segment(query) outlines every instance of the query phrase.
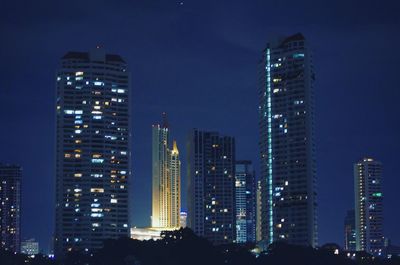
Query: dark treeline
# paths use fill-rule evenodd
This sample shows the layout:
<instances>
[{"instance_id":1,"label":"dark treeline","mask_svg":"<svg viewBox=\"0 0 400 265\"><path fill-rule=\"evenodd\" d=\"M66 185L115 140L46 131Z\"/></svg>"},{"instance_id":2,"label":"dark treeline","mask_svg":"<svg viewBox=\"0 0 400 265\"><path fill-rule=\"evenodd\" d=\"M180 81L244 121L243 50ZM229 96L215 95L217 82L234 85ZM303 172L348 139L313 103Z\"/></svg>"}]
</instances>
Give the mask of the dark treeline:
<instances>
[{"instance_id":1,"label":"dark treeline","mask_svg":"<svg viewBox=\"0 0 400 265\"><path fill-rule=\"evenodd\" d=\"M282 243L275 243L270 245L266 253L262 253L257 257L251 251L255 245L240 245L236 244L221 246L214 246L206 240L197 236L189 229L185 228L180 230L162 233L163 239L156 241L141 241L124 238L106 241L103 248L91 254L83 252L69 252L63 261L51 260L39 255L33 259L21 254L15 254L4 251L0 252L0 265L7 265L33 264L42 265L189 265L288 265L292 264L303 265L378 265L400 264L400 258L385 259L373 259L367 254L361 255L355 260L348 259L343 255L334 255L332 251L327 249L314 249L310 247L295 246Z\"/></svg>"}]
</instances>

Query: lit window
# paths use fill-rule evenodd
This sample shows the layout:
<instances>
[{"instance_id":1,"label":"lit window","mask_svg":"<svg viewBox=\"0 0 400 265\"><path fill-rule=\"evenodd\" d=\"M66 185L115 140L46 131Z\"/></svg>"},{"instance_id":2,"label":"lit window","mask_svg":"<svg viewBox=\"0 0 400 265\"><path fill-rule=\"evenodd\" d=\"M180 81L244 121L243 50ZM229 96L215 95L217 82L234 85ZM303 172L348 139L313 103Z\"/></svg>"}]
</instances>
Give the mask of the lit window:
<instances>
[{"instance_id":1,"label":"lit window","mask_svg":"<svg viewBox=\"0 0 400 265\"><path fill-rule=\"evenodd\" d=\"M293 58L297 59L298 58L304 58L305 54L304 56L304 53L298 53L296 54L295 55L294 53Z\"/></svg>"},{"instance_id":2,"label":"lit window","mask_svg":"<svg viewBox=\"0 0 400 265\"><path fill-rule=\"evenodd\" d=\"M104 191L104 189L102 188L91 188L90 191L92 193L103 193Z\"/></svg>"},{"instance_id":3,"label":"lit window","mask_svg":"<svg viewBox=\"0 0 400 265\"><path fill-rule=\"evenodd\" d=\"M91 217L100 218L98 217L103 217L103 213L91 213Z\"/></svg>"}]
</instances>

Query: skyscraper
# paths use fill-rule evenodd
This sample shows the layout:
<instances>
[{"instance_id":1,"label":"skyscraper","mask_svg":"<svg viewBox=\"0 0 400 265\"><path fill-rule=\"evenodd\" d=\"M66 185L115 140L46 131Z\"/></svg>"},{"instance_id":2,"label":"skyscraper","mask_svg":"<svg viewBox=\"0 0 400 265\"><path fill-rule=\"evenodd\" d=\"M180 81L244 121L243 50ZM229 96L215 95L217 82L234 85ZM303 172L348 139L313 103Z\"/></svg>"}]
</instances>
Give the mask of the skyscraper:
<instances>
[{"instance_id":1,"label":"skyscraper","mask_svg":"<svg viewBox=\"0 0 400 265\"><path fill-rule=\"evenodd\" d=\"M252 161L236 161L235 168L235 185L236 189L235 193L236 207L236 242L241 243L252 242L256 242L256 185L255 172L252 165Z\"/></svg>"},{"instance_id":2,"label":"skyscraper","mask_svg":"<svg viewBox=\"0 0 400 265\"><path fill-rule=\"evenodd\" d=\"M177 228L181 227L180 217L181 209L181 180L180 182L181 174L181 162L179 156L179 152L175 139L173 142L173 146L171 150L169 150L169 168L171 191L171 219L170 226Z\"/></svg>"},{"instance_id":3,"label":"skyscraper","mask_svg":"<svg viewBox=\"0 0 400 265\"><path fill-rule=\"evenodd\" d=\"M271 243L275 241L284 241L294 244L316 246L317 242L316 185L316 170L313 125L314 108L313 103L314 99L313 92L314 75L312 65L312 59L306 40L301 33L283 38L279 38L268 42L260 61L259 82L259 112L260 144L262 193L262 238L267 239Z\"/></svg>"},{"instance_id":4,"label":"skyscraper","mask_svg":"<svg viewBox=\"0 0 400 265\"><path fill-rule=\"evenodd\" d=\"M344 234L345 240L344 239L345 246L344 244L344 249L348 251L356 251L356 237L355 218L355 211L353 210L348 210L346 216L344 220Z\"/></svg>"},{"instance_id":5,"label":"skyscraper","mask_svg":"<svg viewBox=\"0 0 400 265\"><path fill-rule=\"evenodd\" d=\"M0 248L18 253L20 249L20 234L21 188L22 168L16 165L0 164L0 244L1 242Z\"/></svg>"},{"instance_id":6,"label":"skyscraper","mask_svg":"<svg viewBox=\"0 0 400 265\"><path fill-rule=\"evenodd\" d=\"M163 124L161 125L157 124L152 126L152 228L180 228L180 210L181 206L180 197L180 171L181 163L179 157L179 151L175 140L171 150L169 147L169 130L165 112L163 115Z\"/></svg>"},{"instance_id":7,"label":"skyscraper","mask_svg":"<svg viewBox=\"0 0 400 265\"><path fill-rule=\"evenodd\" d=\"M235 141L233 137L223 136L216 132L210 132L194 129L189 137L188 150L188 226L198 235L206 238L215 244L233 243L236 239L236 222L235 199Z\"/></svg>"},{"instance_id":8,"label":"skyscraper","mask_svg":"<svg viewBox=\"0 0 400 265\"><path fill-rule=\"evenodd\" d=\"M379 162L371 158L365 158L354 165L355 200L356 247L357 251L365 251L375 255L381 255L384 246L383 225L383 205L382 182L382 164Z\"/></svg>"},{"instance_id":9,"label":"skyscraper","mask_svg":"<svg viewBox=\"0 0 400 265\"><path fill-rule=\"evenodd\" d=\"M129 236L128 183L131 174L130 155L130 91L129 76L126 63L119 55L107 54L100 47L88 52L69 52L62 57L60 67L57 73L57 112L56 163L56 216L55 239L55 254L62 257L65 252L74 249L88 251L101 247L105 239Z\"/></svg>"}]
</instances>

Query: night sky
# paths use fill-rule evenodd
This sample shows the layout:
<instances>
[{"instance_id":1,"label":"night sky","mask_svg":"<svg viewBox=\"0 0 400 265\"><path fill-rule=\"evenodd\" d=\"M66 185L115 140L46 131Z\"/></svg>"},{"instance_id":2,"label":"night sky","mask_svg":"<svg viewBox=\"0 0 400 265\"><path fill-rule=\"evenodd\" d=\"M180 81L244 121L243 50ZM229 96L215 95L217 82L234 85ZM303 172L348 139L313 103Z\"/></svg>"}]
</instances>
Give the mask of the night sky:
<instances>
[{"instance_id":1,"label":"night sky","mask_svg":"<svg viewBox=\"0 0 400 265\"><path fill-rule=\"evenodd\" d=\"M132 224L138 226L150 225L151 199L151 125L161 120L161 112L167 112L173 137L177 139L183 165L182 180L185 185L186 169L185 141L189 130L194 127L218 131L236 137L237 158L253 160L259 173L258 150L258 133L257 64L267 40L272 37L302 32L311 44L316 75L316 131L318 187L319 243L336 242L343 246L343 221L346 210L353 207L353 163L364 156L371 156L382 162L384 167L384 188L385 234L396 244L400 244L400 212L397 204L399 184L398 161L400 118L398 109L400 96L399 78L400 9L396 1L248 1L186 0L182 2L165 0L121 1L53 1L35 1L1 0L0 5L0 161L20 164L23 168L22 238L35 238L40 241L41 249L47 250L54 229L55 127L55 74L61 57L68 51L87 51L100 44L110 53L120 54L128 63L132 79L133 170L132 187ZM184 189L182 206L186 206Z\"/></svg>"}]
</instances>

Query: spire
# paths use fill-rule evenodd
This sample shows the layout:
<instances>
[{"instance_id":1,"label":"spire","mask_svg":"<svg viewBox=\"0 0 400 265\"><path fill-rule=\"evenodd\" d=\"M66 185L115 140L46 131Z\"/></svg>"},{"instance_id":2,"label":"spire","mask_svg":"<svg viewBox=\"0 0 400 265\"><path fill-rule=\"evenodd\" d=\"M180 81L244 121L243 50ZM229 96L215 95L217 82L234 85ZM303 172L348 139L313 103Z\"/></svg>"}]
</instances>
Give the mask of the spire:
<instances>
[{"instance_id":1,"label":"spire","mask_svg":"<svg viewBox=\"0 0 400 265\"><path fill-rule=\"evenodd\" d=\"M167 116L166 112L163 112L162 115L163 122L162 125L163 128L168 128L168 123Z\"/></svg>"},{"instance_id":2,"label":"spire","mask_svg":"<svg viewBox=\"0 0 400 265\"><path fill-rule=\"evenodd\" d=\"M175 154L179 154L179 149L178 151L176 140L173 140L173 144L172 153Z\"/></svg>"}]
</instances>

